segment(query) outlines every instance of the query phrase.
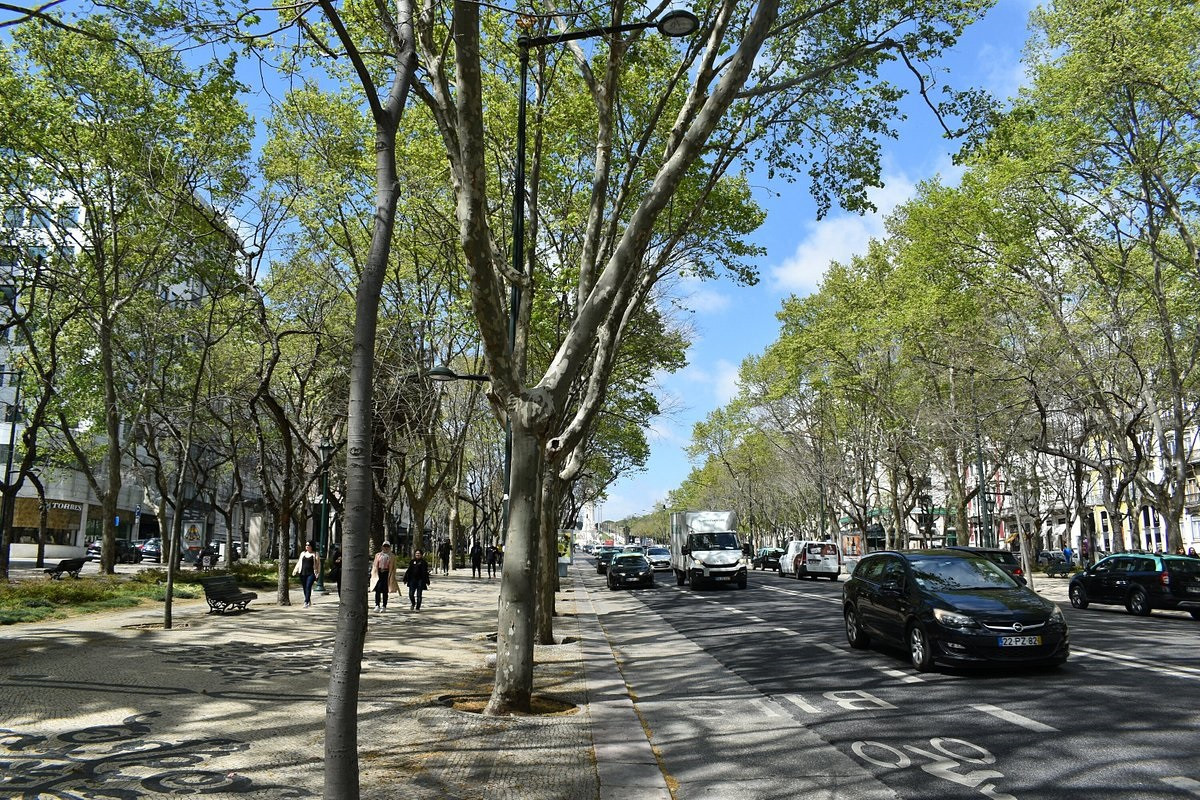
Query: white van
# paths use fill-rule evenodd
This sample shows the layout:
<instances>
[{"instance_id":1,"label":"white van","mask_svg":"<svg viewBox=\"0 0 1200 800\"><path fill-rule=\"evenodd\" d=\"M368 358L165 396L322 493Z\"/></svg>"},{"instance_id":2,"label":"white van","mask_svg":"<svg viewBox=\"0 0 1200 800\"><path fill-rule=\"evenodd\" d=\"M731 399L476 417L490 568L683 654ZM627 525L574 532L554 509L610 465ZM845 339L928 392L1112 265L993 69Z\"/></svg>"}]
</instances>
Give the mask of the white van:
<instances>
[{"instance_id":1,"label":"white van","mask_svg":"<svg viewBox=\"0 0 1200 800\"><path fill-rule=\"evenodd\" d=\"M786 551L780 558L780 574L797 578L814 578L825 577L834 581L838 580L843 560L841 548L835 542L829 541L789 541Z\"/></svg>"}]
</instances>

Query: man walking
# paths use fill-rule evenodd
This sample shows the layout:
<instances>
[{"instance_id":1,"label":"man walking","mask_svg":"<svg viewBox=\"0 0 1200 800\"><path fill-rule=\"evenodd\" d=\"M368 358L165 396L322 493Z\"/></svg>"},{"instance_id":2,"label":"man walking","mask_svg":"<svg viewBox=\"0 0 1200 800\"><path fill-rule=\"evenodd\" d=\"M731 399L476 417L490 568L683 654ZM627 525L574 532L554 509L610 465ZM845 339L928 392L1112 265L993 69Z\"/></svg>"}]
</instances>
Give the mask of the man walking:
<instances>
[{"instance_id":1,"label":"man walking","mask_svg":"<svg viewBox=\"0 0 1200 800\"><path fill-rule=\"evenodd\" d=\"M441 562L443 573L444 575L448 575L451 555L451 546L449 540L444 540L439 547L438 554Z\"/></svg>"},{"instance_id":2,"label":"man walking","mask_svg":"<svg viewBox=\"0 0 1200 800\"><path fill-rule=\"evenodd\" d=\"M423 592L429 585L430 581L428 564L423 558L423 551L417 550L403 577L403 582L408 586L411 609L419 611L421 607Z\"/></svg>"},{"instance_id":3,"label":"man walking","mask_svg":"<svg viewBox=\"0 0 1200 800\"><path fill-rule=\"evenodd\" d=\"M469 553L472 567L472 577L482 577L482 568L483 550L478 539L474 539Z\"/></svg>"}]
</instances>

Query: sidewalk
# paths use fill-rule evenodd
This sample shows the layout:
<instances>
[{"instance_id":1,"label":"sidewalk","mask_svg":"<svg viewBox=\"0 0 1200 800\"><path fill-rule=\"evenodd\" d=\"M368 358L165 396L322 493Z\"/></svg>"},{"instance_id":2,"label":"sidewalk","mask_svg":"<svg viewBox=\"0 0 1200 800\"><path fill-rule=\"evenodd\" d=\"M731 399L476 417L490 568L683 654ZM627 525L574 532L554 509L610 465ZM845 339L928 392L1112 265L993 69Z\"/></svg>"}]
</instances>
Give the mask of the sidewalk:
<instances>
[{"instance_id":1,"label":"sidewalk","mask_svg":"<svg viewBox=\"0 0 1200 800\"><path fill-rule=\"evenodd\" d=\"M175 600L173 630L161 629L161 606L0 628L0 763L0 797L164 797L198 794L213 798L320 797L326 688L336 626L337 594L314 597L313 608L303 609L299 590L291 593L292 606L276 606L273 592L261 592L246 614L210 615L202 600ZM435 576L420 613L393 596L388 612L369 615L359 697L360 782L363 798L510 798L557 800L572 798L669 798L665 783L583 586L571 578L559 596L556 634L564 644L535 648L535 693L575 705L574 713L532 718L490 718L448 707L446 696L487 695L495 673L484 661L493 648L499 580L471 579L460 569L447 577Z\"/></svg>"}]
</instances>

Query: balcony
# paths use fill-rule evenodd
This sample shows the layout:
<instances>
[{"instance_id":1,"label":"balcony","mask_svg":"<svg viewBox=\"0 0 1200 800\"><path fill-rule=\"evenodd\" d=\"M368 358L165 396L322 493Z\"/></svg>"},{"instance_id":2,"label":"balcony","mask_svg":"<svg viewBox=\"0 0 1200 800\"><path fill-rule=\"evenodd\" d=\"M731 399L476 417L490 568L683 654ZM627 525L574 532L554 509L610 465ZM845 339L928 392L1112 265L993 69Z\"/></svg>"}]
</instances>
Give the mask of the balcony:
<instances>
[{"instance_id":1,"label":"balcony","mask_svg":"<svg viewBox=\"0 0 1200 800\"><path fill-rule=\"evenodd\" d=\"M1185 507L1189 509L1195 509L1200 508L1200 490L1189 489L1185 493Z\"/></svg>"}]
</instances>

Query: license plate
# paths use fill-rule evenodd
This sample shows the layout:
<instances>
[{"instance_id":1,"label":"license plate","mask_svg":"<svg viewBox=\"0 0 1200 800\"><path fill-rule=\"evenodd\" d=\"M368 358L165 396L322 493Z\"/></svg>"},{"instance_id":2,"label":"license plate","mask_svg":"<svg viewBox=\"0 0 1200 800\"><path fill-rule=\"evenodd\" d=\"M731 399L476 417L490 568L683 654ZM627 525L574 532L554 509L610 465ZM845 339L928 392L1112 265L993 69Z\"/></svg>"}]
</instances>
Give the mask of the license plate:
<instances>
[{"instance_id":1,"label":"license plate","mask_svg":"<svg viewBox=\"0 0 1200 800\"><path fill-rule=\"evenodd\" d=\"M1042 636L1007 636L1005 637L999 637L999 646L1003 647L1018 646L1037 646L1042 644Z\"/></svg>"},{"instance_id":2,"label":"license plate","mask_svg":"<svg viewBox=\"0 0 1200 800\"><path fill-rule=\"evenodd\" d=\"M1189 594L1200 594L1200 584L1190 584L1187 590Z\"/></svg>"},{"instance_id":3,"label":"license plate","mask_svg":"<svg viewBox=\"0 0 1200 800\"><path fill-rule=\"evenodd\" d=\"M727 576L719 576L714 579L717 581L728 581L731 579Z\"/></svg>"},{"instance_id":4,"label":"license plate","mask_svg":"<svg viewBox=\"0 0 1200 800\"><path fill-rule=\"evenodd\" d=\"M635 576L630 576L626 577L626 582L637 582L641 580L639 577Z\"/></svg>"}]
</instances>

